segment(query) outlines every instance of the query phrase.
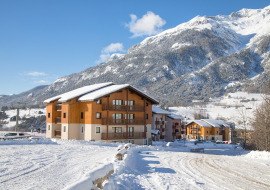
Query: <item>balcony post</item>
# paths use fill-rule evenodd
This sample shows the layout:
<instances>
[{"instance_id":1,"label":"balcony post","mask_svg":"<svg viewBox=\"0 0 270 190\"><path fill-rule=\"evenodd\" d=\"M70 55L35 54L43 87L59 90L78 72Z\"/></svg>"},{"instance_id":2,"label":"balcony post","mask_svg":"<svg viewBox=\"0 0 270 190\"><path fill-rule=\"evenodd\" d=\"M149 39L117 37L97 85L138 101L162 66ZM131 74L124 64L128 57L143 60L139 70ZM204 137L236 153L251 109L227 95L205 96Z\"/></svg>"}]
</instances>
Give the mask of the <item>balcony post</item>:
<instances>
[{"instance_id":1,"label":"balcony post","mask_svg":"<svg viewBox=\"0 0 270 190\"><path fill-rule=\"evenodd\" d=\"M108 130L109 116L109 109L107 109L107 120L106 118L107 122L107 135L106 133L107 138L106 138L108 142ZM109 95L107 98L107 104L109 107Z\"/></svg>"},{"instance_id":2,"label":"balcony post","mask_svg":"<svg viewBox=\"0 0 270 190\"><path fill-rule=\"evenodd\" d=\"M126 126L126 141L128 138L128 128L129 114L128 116L129 102L128 103L129 98L128 97L129 89L127 89L127 102L126 100L127 104L126 107L126 111L127 115L126 113L127 117L127 121L125 118Z\"/></svg>"}]
</instances>

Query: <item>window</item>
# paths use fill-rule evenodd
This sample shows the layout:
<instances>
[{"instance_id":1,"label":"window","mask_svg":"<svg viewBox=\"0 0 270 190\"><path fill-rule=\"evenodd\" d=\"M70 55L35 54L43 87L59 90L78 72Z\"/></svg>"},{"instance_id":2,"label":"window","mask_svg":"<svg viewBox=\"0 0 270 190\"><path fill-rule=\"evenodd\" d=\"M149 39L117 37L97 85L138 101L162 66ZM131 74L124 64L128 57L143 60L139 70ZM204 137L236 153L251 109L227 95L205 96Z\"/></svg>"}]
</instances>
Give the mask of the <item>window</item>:
<instances>
[{"instance_id":1,"label":"window","mask_svg":"<svg viewBox=\"0 0 270 190\"><path fill-rule=\"evenodd\" d=\"M127 114L129 115L125 114L125 119L135 119L135 114ZM127 116L128 116L128 117L127 118Z\"/></svg>"},{"instance_id":2,"label":"window","mask_svg":"<svg viewBox=\"0 0 270 190\"><path fill-rule=\"evenodd\" d=\"M50 130L50 125L48 125L48 130Z\"/></svg>"},{"instance_id":3,"label":"window","mask_svg":"<svg viewBox=\"0 0 270 190\"><path fill-rule=\"evenodd\" d=\"M135 105L135 101L133 100L129 100L128 103L128 105L132 105L131 106ZM125 105L127 105L127 100L125 100Z\"/></svg>"},{"instance_id":4,"label":"window","mask_svg":"<svg viewBox=\"0 0 270 190\"><path fill-rule=\"evenodd\" d=\"M128 133L134 133L134 127L128 127ZM126 133L126 127L124 127L123 132Z\"/></svg>"},{"instance_id":5,"label":"window","mask_svg":"<svg viewBox=\"0 0 270 190\"><path fill-rule=\"evenodd\" d=\"M48 113L48 118L50 118L50 113Z\"/></svg>"},{"instance_id":6,"label":"window","mask_svg":"<svg viewBox=\"0 0 270 190\"><path fill-rule=\"evenodd\" d=\"M122 127L112 127L112 133L122 133Z\"/></svg>"},{"instance_id":7,"label":"window","mask_svg":"<svg viewBox=\"0 0 270 190\"><path fill-rule=\"evenodd\" d=\"M66 132L66 126L63 127L63 132Z\"/></svg>"},{"instance_id":8,"label":"window","mask_svg":"<svg viewBox=\"0 0 270 190\"><path fill-rule=\"evenodd\" d=\"M208 135L208 130L207 133Z\"/></svg>"},{"instance_id":9,"label":"window","mask_svg":"<svg viewBox=\"0 0 270 190\"><path fill-rule=\"evenodd\" d=\"M148 119L148 114L146 114L146 119Z\"/></svg>"},{"instance_id":10,"label":"window","mask_svg":"<svg viewBox=\"0 0 270 190\"><path fill-rule=\"evenodd\" d=\"M134 144L134 140L126 140L128 141L124 141L124 143L129 143Z\"/></svg>"},{"instance_id":11,"label":"window","mask_svg":"<svg viewBox=\"0 0 270 190\"><path fill-rule=\"evenodd\" d=\"M84 115L82 111L81 114L81 118L82 120L84 116L82 115Z\"/></svg>"},{"instance_id":12,"label":"window","mask_svg":"<svg viewBox=\"0 0 270 190\"><path fill-rule=\"evenodd\" d=\"M215 132L218 134L218 131Z\"/></svg>"},{"instance_id":13,"label":"window","mask_svg":"<svg viewBox=\"0 0 270 190\"><path fill-rule=\"evenodd\" d=\"M101 132L101 127L97 127L96 126L95 131L96 134L100 134Z\"/></svg>"},{"instance_id":14,"label":"window","mask_svg":"<svg viewBox=\"0 0 270 190\"><path fill-rule=\"evenodd\" d=\"M84 133L84 128L85 127L81 126L81 133Z\"/></svg>"},{"instance_id":15,"label":"window","mask_svg":"<svg viewBox=\"0 0 270 190\"><path fill-rule=\"evenodd\" d=\"M96 117L97 119L101 119L101 113L96 113Z\"/></svg>"},{"instance_id":16,"label":"window","mask_svg":"<svg viewBox=\"0 0 270 190\"><path fill-rule=\"evenodd\" d=\"M101 104L101 100L99 100L101 99L97 100L97 104Z\"/></svg>"},{"instance_id":17,"label":"window","mask_svg":"<svg viewBox=\"0 0 270 190\"><path fill-rule=\"evenodd\" d=\"M146 131L145 132L149 131L146 129L148 129L147 126L145 127Z\"/></svg>"},{"instance_id":18,"label":"window","mask_svg":"<svg viewBox=\"0 0 270 190\"><path fill-rule=\"evenodd\" d=\"M66 113L63 113L63 118L66 118Z\"/></svg>"},{"instance_id":19,"label":"window","mask_svg":"<svg viewBox=\"0 0 270 190\"><path fill-rule=\"evenodd\" d=\"M211 131L210 132L211 134Z\"/></svg>"},{"instance_id":20,"label":"window","mask_svg":"<svg viewBox=\"0 0 270 190\"><path fill-rule=\"evenodd\" d=\"M113 100L113 105L123 105L123 100Z\"/></svg>"},{"instance_id":21,"label":"window","mask_svg":"<svg viewBox=\"0 0 270 190\"><path fill-rule=\"evenodd\" d=\"M146 106L148 106L148 103L146 101Z\"/></svg>"},{"instance_id":22,"label":"window","mask_svg":"<svg viewBox=\"0 0 270 190\"><path fill-rule=\"evenodd\" d=\"M143 139L143 144L146 145L147 145L147 140L145 139Z\"/></svg>"}]
</instances>

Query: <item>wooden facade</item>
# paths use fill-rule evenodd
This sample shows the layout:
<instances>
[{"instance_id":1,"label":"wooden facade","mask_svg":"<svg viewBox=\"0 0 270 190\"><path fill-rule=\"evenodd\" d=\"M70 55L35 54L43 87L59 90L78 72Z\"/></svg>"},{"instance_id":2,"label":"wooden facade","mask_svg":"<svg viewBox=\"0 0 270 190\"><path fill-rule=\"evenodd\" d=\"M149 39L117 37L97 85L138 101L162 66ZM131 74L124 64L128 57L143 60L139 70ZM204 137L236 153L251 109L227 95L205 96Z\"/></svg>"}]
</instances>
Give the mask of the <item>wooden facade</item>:
<instances>
[{"instance_id":1,"label":"wooden facade","mask_svg":"<svg viewBox=\"0 0 270 190\"><path fill-rule=\"evenodd\" d=\"M68 131L66 135L68 140L73 135L69 133L73 130L71 125L81 126L85 126L85 134L88 130L90 133L83 136L91 136L93 139L93 129L86 130L88 126L100 126L102 129L100 137L95 137L95 140L106 140L129 139L147 139L146 127L152 123L152 104L159 102L154 102L150 99L132 88L125 88L102 97L96 100L83 102L79 101L80 96L64 102L58 102L58 99L47 104L47 114L46 121L48 125L52 125L54 132L48 131L47 137L64 138L62 134ZM113 133L113 126L121 127L121 132ZM83 140L93 140L90 138L88 139L80 139ZM150 127L148 131L151 131Z\"/></svg>"}]
</instances>

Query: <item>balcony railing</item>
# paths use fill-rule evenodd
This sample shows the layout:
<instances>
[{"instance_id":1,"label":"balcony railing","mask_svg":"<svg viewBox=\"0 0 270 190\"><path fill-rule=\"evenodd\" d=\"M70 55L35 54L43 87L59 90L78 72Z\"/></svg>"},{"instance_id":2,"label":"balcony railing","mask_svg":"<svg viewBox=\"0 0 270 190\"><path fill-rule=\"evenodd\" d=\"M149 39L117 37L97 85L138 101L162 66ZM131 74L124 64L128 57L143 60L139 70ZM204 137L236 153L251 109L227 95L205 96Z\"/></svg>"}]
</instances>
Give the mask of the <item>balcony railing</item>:
<instances>
[{"instance_id":1,"label":"balcony railing","mask_svg":"<svg viewBox=\"0 0 270 190\"><path fill-rule=\"evenodd\" d=\"M145 120L143 119L109 119L103 118L102 121L102 125L106 125L108 120L108 124L111 125L127 125L125 124L132 125L143 125L145 124Z\"/></svg>"},{"instance_id":2,"label":"balcony railing","mask_svg":"<svg viewBox=\"0 0 270 190\"><path fill-rule=\"evenodd\" d=\"M110 140L115 139L145 139L146 137L146 132L137 132L135 133L102 133L102 135L101 139L103 140L110 139Z\"/></svg>"},{"instance_id":3,"label":"balcony railing","mask_svg":"<svg viewBox=\"0 0 270 190\"><path fill-rule=\"evenodd\" d=\"M56 106L56 111L61 111L62 110L62 106L63 105L59 104L57 105Z\"/></svg>"},{"instance_id":4,"label":"balcony railing","mask_svg":"<svg viewBox=\"0 0 270 190\"><path fill-rule=\"evenodd\" d=\"M179 136L184 133L180 132L176 132L176 135Z\"/></svg>"},{"instance_id":5,"label":"balcony railing","mask_svg":"<svg viewBox=\"0 0 270 190\"><path fill-rule=\"evenodd\" d=\"M175 125L177 126L175 127L179 129L180 128L185 128L185 125L183 124L179 125Z\"/></svg>"},{"instance_id":6,"label":"balcony railing","mask_svg":"<svg viewBox=\"0 0 270 190\"><path fill-rule=\"evenodd\" d=\"M57 137L61 137L61 130L55 130L55 136Z\"/></svg>"},{"instance_id":7,"label":"balcony railing","mask_svg":"<svg viewBox=\"0 0 270 190\"><path fill-rule=\"evenodd\" d=\"M144 110L144 106L134 105L112 105L102 104L102 109L103 111L107 110L116 111L127 111L125 110L132 111L138 111L143 112Z\"/></svg>"},{"instance_id":8,"label":"balcony railing","mask_svg":"<svg viewBox=\"0 0 270 190\"><path fill-rule=\"evenodd\" d=\"M155 124L158 125L164 125L168 122L166 121L155 121Z\"/></svg>"},{"instance_id":9,"label":"balcony railing","mask_svg":"<svg viewBox=\"0 0 270 190\"><path fill-rule=\"evenodd\" d=\"M56 117L55 120L56 125L57 124L61 123L61 117Z\"/></svg>"},{"instance_id":10,"label":"balcony railing","mask_svg":"<svg viewBox=\"0 0 270 190\"><path fill-rule=\"evenodd\" d=\"M160 128L159 131L162 132L168 131L168 129L166 128Z\"/></svg>"},{"instance_id":11,"label":"balcony railing","mask_svg":"<svg viewBox=\"0 0 270 190\"><path fill-rule=\"evenodd\" d=\"M192 131L200 131L200 128L191 128Z\"/></svg>"}]
</instances>

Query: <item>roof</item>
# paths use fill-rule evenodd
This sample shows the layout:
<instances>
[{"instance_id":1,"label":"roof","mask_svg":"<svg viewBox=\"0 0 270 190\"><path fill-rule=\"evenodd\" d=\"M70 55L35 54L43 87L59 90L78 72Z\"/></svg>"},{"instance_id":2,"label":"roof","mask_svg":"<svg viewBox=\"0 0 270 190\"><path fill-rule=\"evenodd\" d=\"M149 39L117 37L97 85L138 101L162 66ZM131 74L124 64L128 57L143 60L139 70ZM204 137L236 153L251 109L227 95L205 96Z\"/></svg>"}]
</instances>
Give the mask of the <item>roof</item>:
<instances>
[{"instance_id":1,"label":"roof","mask_svg":"<svg viewBox=\"0 0 270 190\"><path fill-rule=\"evenodd\" d=\"M188 125L192 123L193 122L194 122L202 127L212 127L212 126L205 122L201 120L193 120L186 125Z\"/></svg>"},{"instance_id":2,"label":"roof","mask_svg":"<svg viewBox=\"0 0 270 190\"><path fill-rule=\"evenodd\" d=\"M173 114L167 116L173 119L181 119L181 120L185 118L179 115Z\"/></svg>"},{"instance_id":3,"label":"roof","mask_svg":"<svg viewBox=\"0 0 270 190\"><path fill-rule=\"evenodd\" d=\"M207 119L202 119L202 121L206 122L213 126L214 127L219 127L223 126L226 127L230 127L230 125L228 124L223 120Z\"/></svg>"},{"instance_id":4,"label":"roof","mask_svg":"<svg viewBox=\"0 0 270 190\"><path fill-rule=\"evenodd\" d=\"M153 130L152 128L151 133L156 135L160 134L160 131L158 130Z\"/></svg>"},{"instance_id":5,"label":"roof","mask_svg":"<svg viewBox=\"0 0 270 190\"><path fill-rule=\"evenodd\" d=\"M74 98L79 97L78 100L80 102L96 101L98 99L102 97L106 96L110 94L127 88L144 97L146 97L147 100L153 104L157 104L160 102L159 101L146 94L134 87L128 84L116 85L111 82L107 82L109 83L103 83L91 85L76 89L71 91L51 98L44 101L44 103L50 103L54 101L58 100L58 102L65 102Z\"/></svg>"},{"instance_id":6,"label":"roof","mask_svg":"<svg viewBox=\"0 0 270 190\"><path fill-rule=\"evenodd\" d=\"M48 99L43 102L46 103L50 103L56 100L58 100L58 102L65 102L72 99L83 95L90 92L110 85L114 85L114 83L113 82L110 82L106 83L102 83L86 86L70 91L65 93Z\"/></svg>"},{"instance_id":7,"label":"roof","mask_svg":"<svg viewBox=\"0 0 270 190\"><path fill-rule=\"evenodd\" d=\"M117 85L109 86L99 89L95 91L93 91L82 96L77 100L83 102L90 101L94 101L100 98L113 93L127 88L136 92L136 93L141 95L147 98L148 100L149 101L154 104L158 104L159 102L159 101L146 94L134 87L128 84L123 84L121 85Z\"/></svg>"},{"instance_id":8,"label":"roof","mask_svg":"<svg viewBox=\"0 0 270 190\"><path fill-rule=\"evenodd\" d=\"M171 115L172 113L159 108L155 106L152 106L152 112L153 112L157 114L162 114Z\"/></svg>"}]
</instances>

